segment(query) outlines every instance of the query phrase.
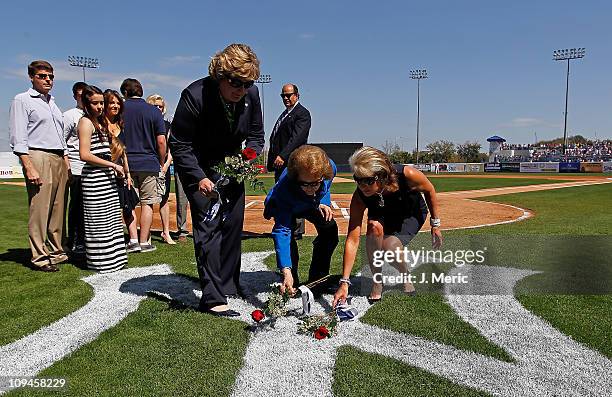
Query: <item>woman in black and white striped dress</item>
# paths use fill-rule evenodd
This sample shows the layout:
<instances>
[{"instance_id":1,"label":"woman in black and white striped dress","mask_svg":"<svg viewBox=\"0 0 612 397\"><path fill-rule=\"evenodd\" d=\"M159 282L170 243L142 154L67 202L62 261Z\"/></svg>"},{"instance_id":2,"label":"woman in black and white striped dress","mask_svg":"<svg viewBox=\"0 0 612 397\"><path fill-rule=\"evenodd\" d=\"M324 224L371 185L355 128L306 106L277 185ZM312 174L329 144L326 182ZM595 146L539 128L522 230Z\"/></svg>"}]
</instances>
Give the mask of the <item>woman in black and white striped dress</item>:
<instances>
[{"instance_id":1,"label":"woman in black and white striped dress","mask_svg":"<svg viewBox=\"0 0 612 397\"><path fill-rule=\"evenodd\" d=\"M103 119L104 100L102 91L94 86L88 86L83 90L82 99L84 115L79 122L78 129L80 145L80 159L86 163L82 171L83 209L87 268L101 272L111 272L123 268L127 262L127 257L116 180L116 175L124 178L125 172L123 167L111 161L110 142L112 137L108 132Z\"/></svg>"}]
</instances>

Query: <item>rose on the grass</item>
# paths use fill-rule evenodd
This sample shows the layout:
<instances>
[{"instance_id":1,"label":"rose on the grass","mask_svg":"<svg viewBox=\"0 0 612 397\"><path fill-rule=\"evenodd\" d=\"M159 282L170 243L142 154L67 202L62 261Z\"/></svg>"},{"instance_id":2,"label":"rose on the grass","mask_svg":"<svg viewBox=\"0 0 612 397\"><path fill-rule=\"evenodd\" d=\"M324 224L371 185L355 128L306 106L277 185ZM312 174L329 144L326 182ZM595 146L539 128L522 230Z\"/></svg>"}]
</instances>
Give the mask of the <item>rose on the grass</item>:
<instances>
[{"instance_id":1,"label":"rose on the grass","mask_svg":"<svg viewBox=\"0 0 612 397\"><path fill-rule=\"evenodd\" d=\"M265 315L263 311L258 309L255 309L251 314L252 319L257 322L258 322L262 321L265 317Z\"/></svg>"},{"instance_id":2,"label":"rose on the grass","mask_svg":"<svg viewBox=\"0 0 612 397\"><path fill-rule=\"evenodd\" d=\"M248 148L243 149L242 152L242 156L244 160L248 160L249 161L255 159L257 156L257 154L255 150L247 147Z\"/></svg>"},{"instance_id":3,"label":"rose on the grass","mask_svg":"<svg viewBox=\"0 0 612 397\"><path fill-rule=\"evenodd\" d=\"M324 339L330 336L330 334L327 328L323 326L322 326L315 330L314 335L315 339L320 340Z\"/></svg>"}]
</instances>

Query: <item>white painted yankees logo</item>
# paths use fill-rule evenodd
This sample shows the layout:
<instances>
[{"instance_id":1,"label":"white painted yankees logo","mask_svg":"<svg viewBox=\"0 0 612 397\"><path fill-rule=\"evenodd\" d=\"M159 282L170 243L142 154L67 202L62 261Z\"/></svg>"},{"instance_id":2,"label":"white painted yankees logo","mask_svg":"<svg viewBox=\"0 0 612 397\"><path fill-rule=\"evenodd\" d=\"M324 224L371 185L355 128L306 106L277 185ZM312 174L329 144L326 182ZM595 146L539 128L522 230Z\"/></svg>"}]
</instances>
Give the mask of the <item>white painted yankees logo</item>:
<instances>
[{"instance_id":1,"label":"white painted yankees logo","mask_svg":"<svg viewBox=\"0 0 612 397\"><path fill-rule=\"evenodd\" d=\"M309 336L296 334L298 320L294 317L279 318L275 328L258 331L253 334L245 353L244 364L238 375L233 391L233 396L308 395L331 396L334 366L338 347L349 345L365 351L393 358L412 366L418 367L462 385L478 389L498 396L599 396L607 394L612 387L612 361L568 337L525 309L511 294L515 282L535 272L510 268L478 266L461 268L463 274L468 273L479 289L473 293L494 293L498 295L467 295L456 290L459 286L447 285L446 299L459 316L473 326L484 336L507 351L515 361L511 363L414 336L381 329L358 321L369 307L364 297L354 297L353 304L360 312L357 320L341 324L337 336L320 342ZM94 287L94 298L82 308L54 323L13 343L0 347L0 376L33 376L100 335L105 330L111 328L136 309L151 290L191 306L197 306L201 292L196 283L173 273L166 264L141 268L134 268L107 275L97 274L83 279ZM243 254L241 279L246 291L252 298L247 301L232 299L229 304L242 313L241 320L250 323L249 313L264 300L270 283L276 281L276 276L265 267L263 260L271 252ZM312 311L330 310L331 296L317 302Z\"/></svg>"}]
</instances>

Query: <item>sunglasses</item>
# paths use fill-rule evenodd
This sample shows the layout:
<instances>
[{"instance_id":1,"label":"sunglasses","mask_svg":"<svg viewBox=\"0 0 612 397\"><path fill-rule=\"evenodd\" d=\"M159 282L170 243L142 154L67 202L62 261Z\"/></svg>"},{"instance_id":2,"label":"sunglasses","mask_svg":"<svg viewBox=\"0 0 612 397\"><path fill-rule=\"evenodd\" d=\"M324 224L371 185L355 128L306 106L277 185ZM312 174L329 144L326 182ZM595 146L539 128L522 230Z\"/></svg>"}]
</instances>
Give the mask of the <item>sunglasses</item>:
<instances>
[{"instance_id":1,"label":"sunglasses","mask_svg":"<svg viewBox=\"0 0 612 397\"><path fill-rule=\"evenodd\" d=\"M296 93L282 93L279 95L283 98L287 98L287 99L291 97L291 96L295 94Z\"/></svg>"},{"instance_id":2,"label":"sunglasses","mask_svg":"<svg viewBox=\"0 0 612 397\"><path fill-rule=\"evenodd\" d=\"M39 79L44 80L48 78L51 80L54 80L54 75L52 74L39 73L34 75Z\"/></svg>"},{"instance_id":3,"label":"sunglasses","mask_svg":"<svg viewBox=\"0 0 612 397\"><path fill-rule=\"evenodd\" d=\"M247 89L251 88L254 84L254 80L244 81L234 77L226 77L228 82L231 87L236 88L240 88L245 87L243 88Z\"/></svg>"},{"instance_id":4,"label":"sunglasses","mask_svg":"<svg viewBox=\"0 0 612 397\"><path fill-rule=\"evenodd\" d=\"M322 178L321 180L312 182L300 181L297 182L299 186L304 187L316 187L320 186L323 181Z\"/></svg>"},{"instance_id":5,"label":"sunglasses","mask_svg":"<svg viewBox=\"0 0 612 397\"><path fill-rule=\"evenodd\" d=\"M366 185L370 186L374 184L375 182L379 180L379 176L367 177L358 177L355 175L353 175L353 178L358 185Z\"/></svg>"}]
</instances>

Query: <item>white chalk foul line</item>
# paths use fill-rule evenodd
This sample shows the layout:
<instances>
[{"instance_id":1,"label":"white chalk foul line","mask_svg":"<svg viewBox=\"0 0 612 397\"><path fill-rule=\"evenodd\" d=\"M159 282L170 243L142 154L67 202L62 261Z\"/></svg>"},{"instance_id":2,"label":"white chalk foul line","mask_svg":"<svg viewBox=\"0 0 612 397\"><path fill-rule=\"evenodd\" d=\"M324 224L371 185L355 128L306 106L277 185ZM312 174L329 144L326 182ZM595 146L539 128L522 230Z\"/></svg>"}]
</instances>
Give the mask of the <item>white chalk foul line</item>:
<instances>
[{"instance_id":1,"label":"white chalk foul line","mask_svg":"<svg viewBox=\"0 0 612 397\"><path fill-rule=\"evenodd\" d=\"M258 200L254 200L253 201L249 201L247 204L246 202L245 209L250 207L259 202Z\"/></svg>"},{"instance_id":2,"label":"white chalk foul line","mask_svg":"<svg viewBox=\"0 0 612 397\"><path fill-rule=\"evenodd\" d=\"M336 202L337 201L331 201L331 204L334 209L340 209L340 208Z\"/></svg>"}]
</instances>

